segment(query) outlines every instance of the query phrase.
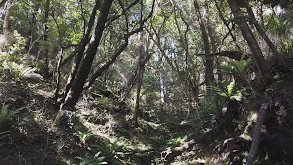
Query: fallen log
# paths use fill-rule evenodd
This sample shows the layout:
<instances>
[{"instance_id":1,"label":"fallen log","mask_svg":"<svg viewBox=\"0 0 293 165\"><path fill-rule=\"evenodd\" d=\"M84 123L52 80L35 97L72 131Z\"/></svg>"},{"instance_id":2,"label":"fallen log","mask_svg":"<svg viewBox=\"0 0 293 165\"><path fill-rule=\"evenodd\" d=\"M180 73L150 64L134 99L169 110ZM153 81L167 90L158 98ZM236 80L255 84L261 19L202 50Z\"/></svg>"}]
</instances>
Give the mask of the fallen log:
<instances>
[{"instance_id":1,"label":"fallen log","mask_svg":"<svg viewBox=\"0 0 293 165\"><path fill-rule=\"evenodd\" d=\"M172 150L172 154L171 152L167 157L167 159L165 163L163 164L165 165L169 165L176 157L180 155L186 151L190 151L193 147L195 144L195 140L193 139L180 146L181 147L176 147Z\"/></svg>"}]
</instances>

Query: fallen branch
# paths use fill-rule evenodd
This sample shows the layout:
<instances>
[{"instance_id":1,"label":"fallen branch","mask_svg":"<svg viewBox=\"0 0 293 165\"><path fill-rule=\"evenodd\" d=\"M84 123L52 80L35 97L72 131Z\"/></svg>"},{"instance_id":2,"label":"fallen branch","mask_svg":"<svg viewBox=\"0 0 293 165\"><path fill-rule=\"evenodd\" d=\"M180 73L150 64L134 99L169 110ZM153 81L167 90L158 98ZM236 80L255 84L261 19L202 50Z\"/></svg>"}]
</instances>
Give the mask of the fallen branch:
<instances>
[{"instance_id":1,"label":"fallen branch","mask_svg":"<svg viewBox=\"0 0 293 165\"><path fill-rule=\"evenodd\" d=\"M254 130L253 138L252 139L252 143L250 148L249 153L247 160L246 165L252 165L257 151L260 139L261 129L267 109L268 104L267 103L263 103L261 106L256 123Z\"/></svg>"},{"instance_id":2,"label":"fallen branch","mask_svg":"<svg viewBox=\"0 0 293 165\"><path fill-rule=\"evenodd\" d=\"M175 147L172 151L172 153L167 156L167 161L163 164L165 165L169 165L175 158L176 157L180 155L186 151L188 151L192 149L192 148L195 144L195 140L193 139L180 146L181 147Z\"/></svg>"},{"instance_id":3,"label":"fallen branch","mask_svg":"<svg viewBox=\"0 0 293 165\"><path fill-rule=\"evenodd\" d=\"M224 51L216 53L211 53L210 56L221 56L226 57L239 61L241 60L242 54L240 51ZM246 60L253 55L248 54L245 54L244 59L245 60ZM194 55L201 56L205 56L205 54L196 54Z\"/></svg>"}]
</instances>

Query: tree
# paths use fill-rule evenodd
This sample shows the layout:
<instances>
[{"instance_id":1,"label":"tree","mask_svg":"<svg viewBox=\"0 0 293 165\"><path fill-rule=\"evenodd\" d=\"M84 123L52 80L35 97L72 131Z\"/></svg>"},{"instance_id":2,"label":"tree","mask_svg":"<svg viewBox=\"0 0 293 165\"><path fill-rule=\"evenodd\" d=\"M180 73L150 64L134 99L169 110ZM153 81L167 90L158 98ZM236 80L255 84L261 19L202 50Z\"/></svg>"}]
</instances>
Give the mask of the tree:
<instances>
[{"instance_id":1,"label":"tree","mask_svg":"<svg viewBox=\"0 0 293 165\"><path fill-rule=\"evenodd\" d=\"M105 26L108 16L111 5L113 0L107 0L109 1L104 1L97 22L94 34L95 34L95 36L94 40L89 46L86 52L85 51L85 56L83 60L82 60L75 77L72 83L72 85L61 107L61 109L67 109L72 110L76 104L78 100L83 89L83 87L89 74L93 61L97 51L98 45L99 47L100 42Z\"/></svg>"},{"instance_id":2,"label":"tree","mask_svg":"<svg viewBox=\"0 0 293 165\"><path fill-rule=\"evenodd\" d=\"M236 2L232 0L227 0L228 3L234 16L234 19L235 21L238 25L242 33L242 34L248 45L249 46L254 58L258 69L262 78L262 80L265 86L269 85L268 84L271 80L271 78L269 74L268 68L265 61L263 54L251 30L246 22L246 20L242 11Z\"/></svg>"},{"instance_id":3,"label":"tree","mask_svg":"<svg viewBox=\"0 0 293 165\"><path fill-rule=\"evenodd\" d=\"M248 15L251 19L258 32L266 42L267 44L271 50L273 54L280 64L286 66L285 57L281 54L279 52L276 47L269 38L263 30L256 19L249 3L248 0L244 0L246 4L246 7Z\"/></svg>"},{"instance_id":4,"label":"tree","mask_svg":"<svg viewBox=\"0 0 293 165\"><path fill-rule=\"evenodd\" d=\"M201 31L205 49L205 57L206 59L205 64L206 62L205 71L205 78L206 84L207 86L211 85L212 81L214 80L213 71L213 61L211 57L210 56L211 52L210 51L210 46L209 39L204 22L201 15L197 1L198 0L195 0L194 3L194 7L196 11L197 19L200 26Z\"/></svg>"}]
</instances>

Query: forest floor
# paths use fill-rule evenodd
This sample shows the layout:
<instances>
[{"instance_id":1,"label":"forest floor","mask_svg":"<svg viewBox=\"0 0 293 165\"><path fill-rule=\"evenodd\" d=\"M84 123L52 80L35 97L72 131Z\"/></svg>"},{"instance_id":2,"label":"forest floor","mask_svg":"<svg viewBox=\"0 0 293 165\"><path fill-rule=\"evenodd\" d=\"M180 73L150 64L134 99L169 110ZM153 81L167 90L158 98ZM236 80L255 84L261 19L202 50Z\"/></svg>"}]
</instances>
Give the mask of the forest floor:
<instances>
[{"instance_id":1,"label":"forest floor","mask_svg":"<svg viewBox=\"0 0 293 165\"><path fill-rule=\"evenodd\" d=\"M159 109L150 113L145 113L144 120L140 118L140 126L137 128L133 127L129 121L130 117L130 110L122 107L116 102L108 98L96 98L85 94L77 106L77 111L73 114L69 126L54 126L54 120L58 112L58 104L57 107L52 99L53 92L49 92L48 84L39 85L39 83L23 82L11 83L1 83L1 96L2 102L9 106L9 112L22 108L5 127L9 132L8 136L4 136L0 141L0 165L31 164L51 164L83 164L79 162L91 161L97 153L102 152L104 159L109 164L121 164L121 162L139 164L158 164L158 162L163 162L174 147L179 146L187 142L187 136L199 137L194 128L195 123L190 122L186 123L184 122L187 112L179 111L171 114ZM213 149L216 144L209 144L210 139L206 139L205 143L211 147L203 147L198 143L181 159L186 159L203 158L204 154ZM202 138L198 138L203 143Z\"/></svg>"},{"instance_id":2,"label":"forest floor","mask_svg":"<svg viewBox=\"0 0 293 165\"><path fill-rule=\"evenodd\" d=\"M241 163L250 146L249 140L245 141L241 138L249 124L248 115L237 122L241 127L237 131L228 133L224 130L218 129L211 131L207 129L198 130L199 121L195 114L189 116L194 116L186 119L188 112L183 109L170 111L162 108L145 110L138 128L133 127L130 122L131 113L129 109L106 97L100 97L86 93L82 97L77 106L76 111L72 114L68 125L64 126L54 125L54 121L59 109L52 99L53 93L49 85L44 82L16 81L18 82L4 82L0 84L1 99L3 112L4 103L9 106L8 111L12 112L19 108L23 108L13 118L10 122L6 123L1 129L9 132L0 133L0 165L20 165L97 164L102 164L106 162L110 164L165 164L169 160L176 164L203 164L210 161L219 162L214 164L224 164L229 155L234 154L233 159L237 163L235 154L239 153L237 160L241 158ZM275 81L265 93L270 99L270 110L264 124L270 135L266 132L262 133L263 139L260 145L264 151L264 159L261 154L257 155L259 160L266 160L266 155L270 155L270 161L279 162L291 162L293 132L292 131L293 124L292 120L293 112L292 104L293 98L293 75L286 75ZM173 153L176 148L181 147L182 152ZM246 101L260 102L252 98ZM245 103L250 108L254 107L250 104ZM252 131L246 134L252 135Z\"/></svg>"}]
</instances>

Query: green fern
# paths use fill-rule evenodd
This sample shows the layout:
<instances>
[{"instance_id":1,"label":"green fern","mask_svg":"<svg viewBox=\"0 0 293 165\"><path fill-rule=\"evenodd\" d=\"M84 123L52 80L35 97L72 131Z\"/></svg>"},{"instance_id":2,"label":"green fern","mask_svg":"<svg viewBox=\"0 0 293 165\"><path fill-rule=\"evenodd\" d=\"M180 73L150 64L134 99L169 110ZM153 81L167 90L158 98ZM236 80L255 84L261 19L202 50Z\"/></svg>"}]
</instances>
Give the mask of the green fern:
<instances>
[{"instance_id":1,"label":"green fern","mask_svg":"<svg viewBox=\"0 0 293 165\"><path fill-rule=\"evenodd\" d=\"M287 20L281 20L281 21L276 17L271 15L269 20L266 26L266 29L269 33L274 34L278 36L284 36L289 32L291 25L291 20L285 19Z\"/></svg>"},{"instance_id":2,"label":"green fern","mask_svg":"<svg viewBox=\"0 0 293 165\"><path fill-rule=\"evenodd\" d=\"M96 146L97 148L105 158L105 161L109 163L109 164L113 164L117 165L122 164L121 159L121 158L125 156L124 151L122 146L118 144L119 140L120 139L118 139L112 143L111 142L110 140L106 139L104 142L104 144L99 146Z\"/></svg>"},{"instance_id":3,"label":"green fern","mask_svg":"<svg viewBox=\"0 0 293 165\"><path fill-rule=\"evenodd\" d=\"M43 79L43 77L39 74L35 72L38 69L27 66L23 64L19 64L14 62L10 62L4 61L2 65L4 69L8 70L11 74L12 75L18 80L25 78L36 79Z\"/></svg>"},{"instance_id":4,"label":"green fern","mask_svg":"<svg viewBox=\"0 0 293 165\"><path fill-rule=\"evenodd\" d=\"M107 165L108 163L104 161L105 157L101 156L101 152L96 153L94 156L87 156L84 158L80 157L76 157L80 160L80 165Z\"/></svg>"},{"instance_id":5,"label":"green fern","mask_svg":"<svg viewBox=\"0 0 293 165\"><path fill-rule=\"evenodd\" d=\"M279 47L280 52L284 54L286 54L291 56L293 55L292 51L293 53L293 40L291 39L286 39L288 40L283 40L285 41L280 42Z\"/></svg>"},{"instance_id":6,"label":"green fern","mask_svg":"<svg viewBox=\"0 0 293 165\"><path fill-rule=\"evenodd\" d=\"M0 117L0 130L3 129L4 125L16 115L23 109L26 107L24 107L20 108L13 111L14 112L8 113L8 111L9 105L5 105L1 108Z\"/></svg>"},{"instance_id":7,"label":"green fern","mask_svg":"<svg viewBox=\"0 0 293 165\"><path fill-rule=\"evenodd\" d=\"M240 79L240 81L246 80L246 77L249 71L249 68L253 65L251 57L246 60L244 60L244 56L243 54L240 61L234 61L232 60L228 62L228 65L224 65L220 66L220 68L224 73L231 74L236 80Z\"/></svg>"},{"instance_id":8,"label":"green fern","mask_svg":"<svg viewBox=\"0 0 293 165\"><path fill-rule=\"evenodd\" d=\"M73 134L78 137L81 143L82 142L84 144L85 144L87 139L91 137L93 134L89 131L84 132L82 131L77 130L77 133Z\"/></svg>"}]
</instances>

